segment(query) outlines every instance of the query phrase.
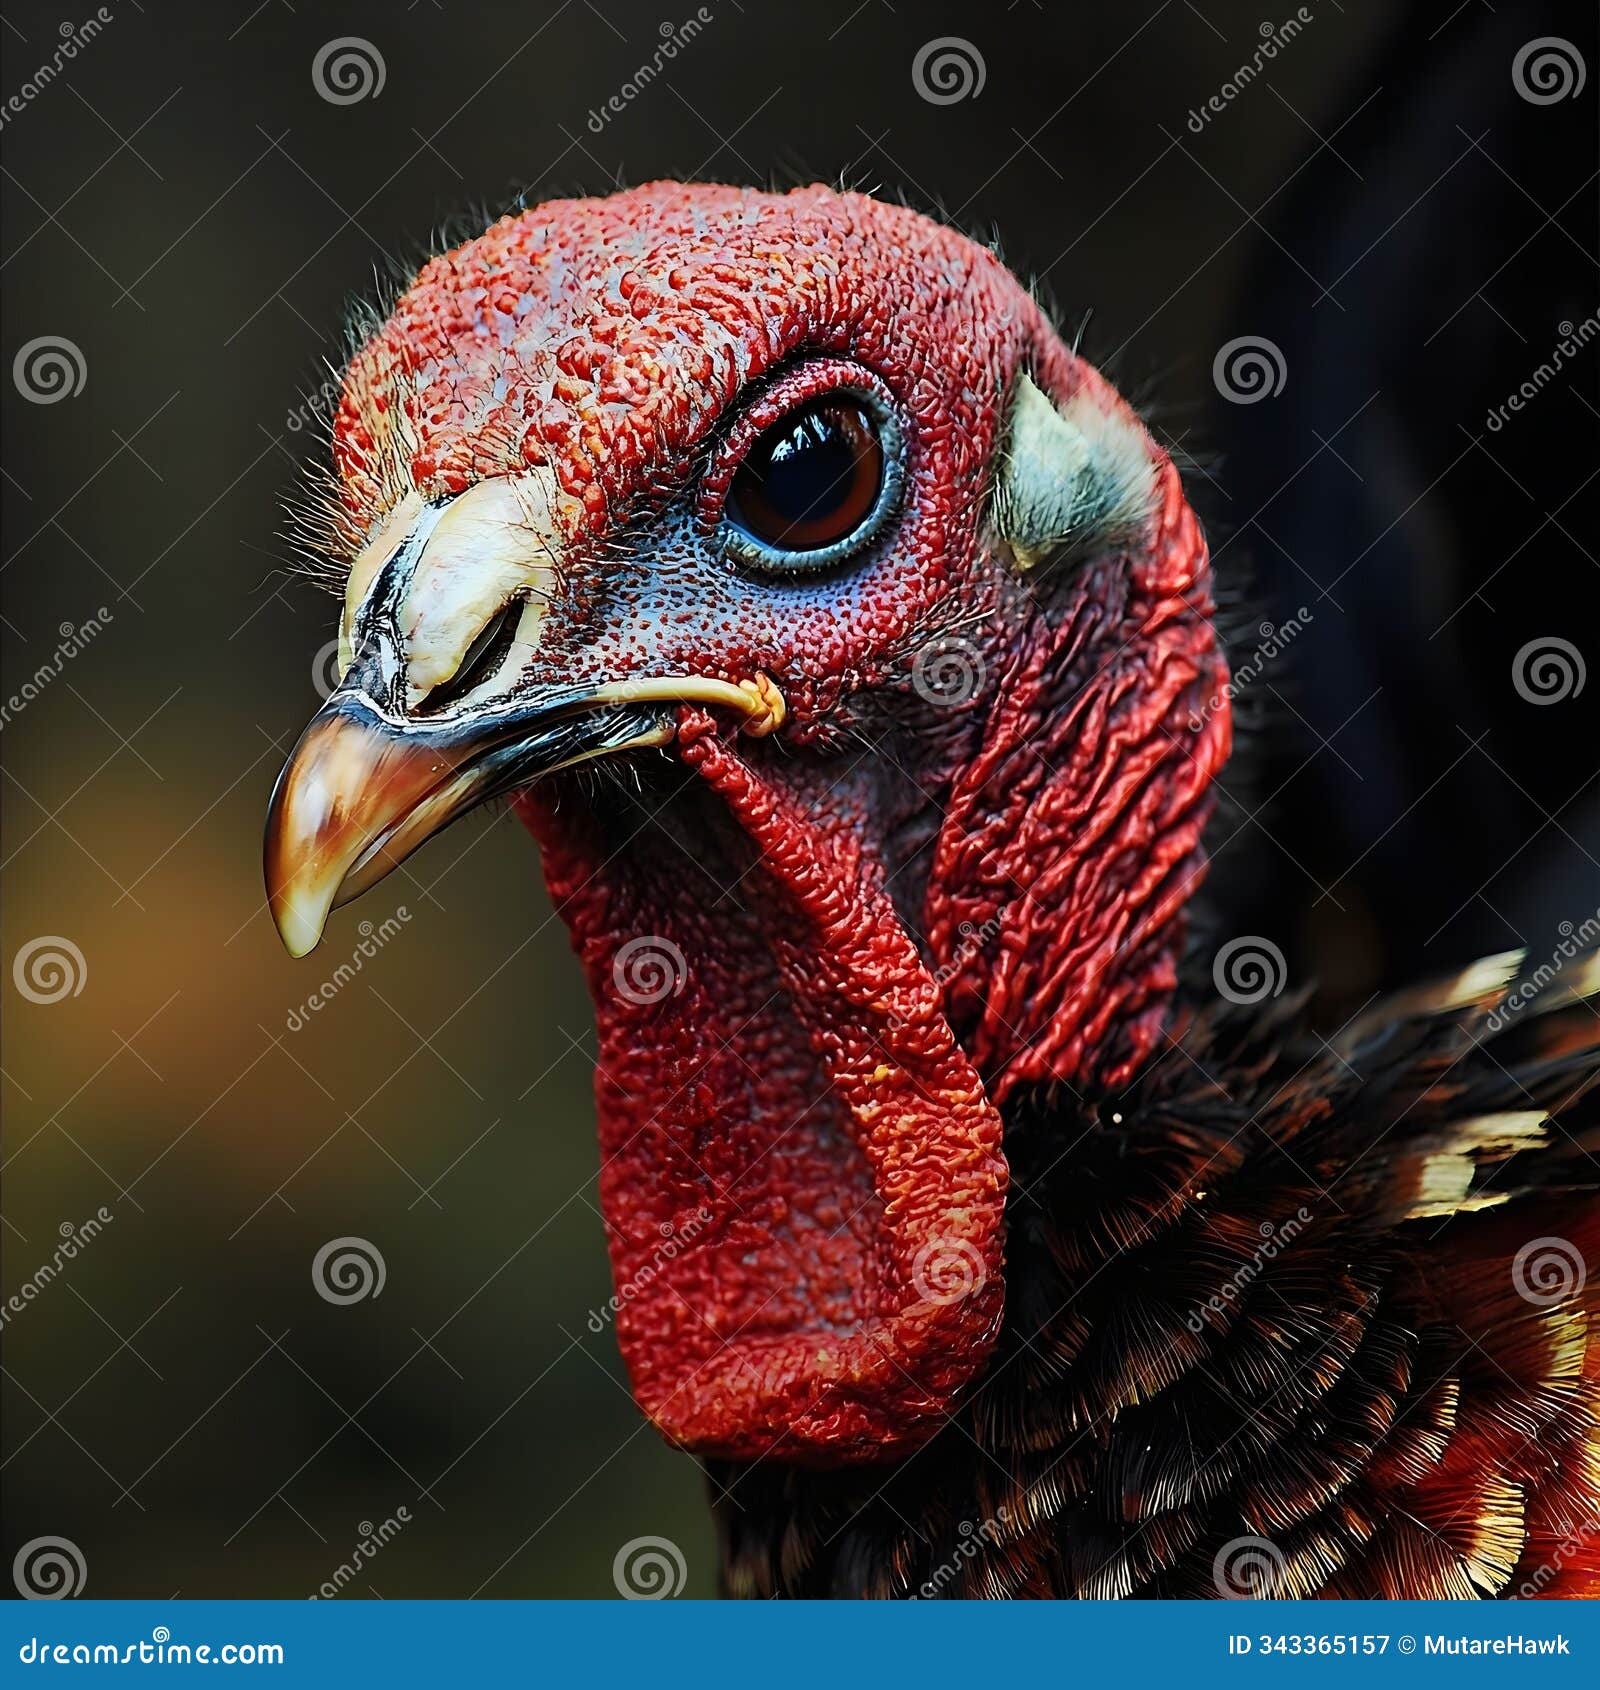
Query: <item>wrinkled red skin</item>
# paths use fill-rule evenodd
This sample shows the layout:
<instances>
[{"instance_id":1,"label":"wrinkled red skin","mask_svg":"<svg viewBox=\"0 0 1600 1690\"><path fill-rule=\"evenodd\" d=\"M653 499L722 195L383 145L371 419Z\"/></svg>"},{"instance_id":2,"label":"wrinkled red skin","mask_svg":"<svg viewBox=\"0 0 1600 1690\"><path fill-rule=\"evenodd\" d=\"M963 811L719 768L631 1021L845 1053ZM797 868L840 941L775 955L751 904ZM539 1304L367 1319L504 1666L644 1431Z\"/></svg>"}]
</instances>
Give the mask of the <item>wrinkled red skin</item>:
<instances>
[{"instance_id":1,"label":"wrinkled red skin","mask_svg":"<svg viewBox=\"0 0 1600 1690\"><path fill-rule=\"evenodd\" d=\"M697 709L681 711L674 776L648 775L642 801L554 782L519 799L596 1000L602 1200L619 1303L618 1336L642 1408L668 1436L698 1453L829 1463L903 1454L930 1436L983 1366L1002 1316L1005 1168L999 1107L1016 1087L1054 1080L1085 1090L1120 1084L1162 1037L1213 774L1228 753L1227 707L1187 720L1226 680L1212 629L1206 547L1168 458L1150 442L1155 499L1138 541L1030 582L988 526L985 499L1016 374L1024 367L1060 403L1083 391L1106 412L1132 417L1098 374L1067 351L1024 291L987 250L906 210L815 187L785 195L659 183L600 201L557 202L508 220L426 268L352 367L335 437L350 510L367 523L400 485L437 495L536 464L555 471L570 548L538 657L549 679L683 673L776 678L791 710L781 734L756 743ZM712 526L720 441L770 374L836 356L869 370L892 395L909 443L909 488L892 542L855 570L794 588L752 578L649 525L676 495ZM910 657L932 632L955 628L978 647L988 682L967 711L931 710L910 692ZM688 965L680 993L640 1004L617 991L618 951L639 937L671 941Z\"/></svg>"}]
</instances>

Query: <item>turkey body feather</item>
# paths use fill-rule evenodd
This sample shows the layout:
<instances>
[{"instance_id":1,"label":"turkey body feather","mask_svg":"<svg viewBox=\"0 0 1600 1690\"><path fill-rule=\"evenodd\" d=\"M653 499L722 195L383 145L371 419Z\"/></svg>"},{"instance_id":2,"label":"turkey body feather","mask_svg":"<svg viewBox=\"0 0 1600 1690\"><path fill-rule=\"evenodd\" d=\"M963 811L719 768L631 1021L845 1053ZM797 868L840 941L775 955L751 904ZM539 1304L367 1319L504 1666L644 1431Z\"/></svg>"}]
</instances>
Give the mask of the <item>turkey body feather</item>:
<instances>
[{"instance_id":1,"label":"turkey body feather","mask_svg":"<svg viewBox=\"0 0 1600 1690\"><path fill-rule=\"evenodd\" d=\"M1518 984L1515 957L1494 959L1436 987L1381 1004L1331 1040L1316 1035L1293 999L1245 1008L1221 1002L1179 1019L1167 1046L1122 1093L1086 1106L1057 1091L1018 1097L1006 1120L1014 1180L1008 1213L1006 1317L993 1361L960 1410L924 1449L892 1468L821 1473L771 1462L709 1465L728 1593L745 1596L1482 1598L1600 1594L1600 1289L1586 1270L1600 1255L1600 1021L1582 995L1600 985L1595 961L1540 993Z\"/></svg>"}]
</instances>

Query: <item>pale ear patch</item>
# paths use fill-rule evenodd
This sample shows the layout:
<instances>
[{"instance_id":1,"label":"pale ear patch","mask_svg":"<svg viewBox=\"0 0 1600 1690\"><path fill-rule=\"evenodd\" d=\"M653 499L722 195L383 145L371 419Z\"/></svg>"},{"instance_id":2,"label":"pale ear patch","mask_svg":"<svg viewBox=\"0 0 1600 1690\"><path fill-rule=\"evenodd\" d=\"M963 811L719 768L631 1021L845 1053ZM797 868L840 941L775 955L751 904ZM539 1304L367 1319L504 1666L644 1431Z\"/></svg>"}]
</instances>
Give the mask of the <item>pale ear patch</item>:
<instances>
[{"instance_id":1,"label":"pale ear patch","mask_svg":"<svg viewBox=\"0 0 1600 1690\"><path fill-rule=\"evenodd\" d=\"M1008 431L995 488L994 522L1023 568L1091 555L1134 537L1148 521L1155 499L1155 467L1145 433L1127 412L1103 410L1085 388L1059 409L1025 372L1020 375L1008 416Z\"/></svg>"}]
</instances>

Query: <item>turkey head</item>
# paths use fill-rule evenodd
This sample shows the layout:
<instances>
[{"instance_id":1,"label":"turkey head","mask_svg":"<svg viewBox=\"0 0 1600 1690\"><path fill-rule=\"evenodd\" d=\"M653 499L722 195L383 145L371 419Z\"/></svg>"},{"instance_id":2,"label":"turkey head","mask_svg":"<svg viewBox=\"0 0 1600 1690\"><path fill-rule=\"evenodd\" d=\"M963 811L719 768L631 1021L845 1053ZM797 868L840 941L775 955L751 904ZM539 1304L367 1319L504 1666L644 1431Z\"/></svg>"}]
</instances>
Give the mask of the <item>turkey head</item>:
<instances>
[{"instance_id":1,"label":"turkey head","mask_svg":"<svg viewBox=\"0 0 1600 1690\"><path fill-rule=\"evenodd\" d=\"M507 792L533 832L595 1000L603 1201L622 1350L640 1406L666 1436L697 1453L826 1464L901 1455L931 1436L982 1369L1002 1318L1006 1165L1001 1114L1018 1088L1119 1086L1163 1036L1213 776L1228 752L1225 670L1212 627L1206 547L1171 463L1119 395L1071 350L992 252L912 212L855 195L656 184L604 199L549 202L428 263L348 367L334 433L338 537L348 561L339 686L306 730L272 797L265 858L271 910L292 953L315 946L331 907L354 897L450 820L486 797Z\"/></svg>"}]
</instances>

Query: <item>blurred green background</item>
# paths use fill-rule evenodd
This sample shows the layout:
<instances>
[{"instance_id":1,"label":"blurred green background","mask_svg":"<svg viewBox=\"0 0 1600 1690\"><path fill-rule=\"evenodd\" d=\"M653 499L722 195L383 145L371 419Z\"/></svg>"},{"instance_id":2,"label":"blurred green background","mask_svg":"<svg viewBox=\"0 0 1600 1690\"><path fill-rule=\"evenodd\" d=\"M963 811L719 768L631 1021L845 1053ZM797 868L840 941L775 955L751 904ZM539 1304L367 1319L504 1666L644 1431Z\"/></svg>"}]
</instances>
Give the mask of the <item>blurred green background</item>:
<instances>
[{"instance_id":1,"label":"blurred green background","mask_svg":"<svg viewBox=\"0 0 1600 1690\"><path fill-rule=\"evenodd\" d=\"M337 348L347 301L433 244L435 227L465 210L677 174L748 180L838 178L943 207L1045 283L1136 378L1159 376L1177 441L1216 403L1209 366L1264 235L1242 214L1278 190L1370 59L1379 8L1328 11L1266 89L1195 142L1204 171L1167 156L1166 141L1252 47L1259 10L1229 3L987 8L845 0L799 8L725 4L670 69L595 133L588 117L651 56L667 15L652 3L110 4L111 23L6 124L5 358L43 335L71 340L87 374L81 393L38 405L7 383L6 693L51 659L61 629L109 610L105 629L4 724L5 963L37 936L69 939L84 958L80 992L38 1004L5 980L6 1285L12 1291L103 1204L116 1219L5 1326L6 1551L46 1534L80 1546L92 1595L310 1595L398 1507L412 1519L350 1587L359 1596L613 1596L612 1557L632 1538L662 1535L682 1548L691 1595L714 1590L713 1544L697 1466L663 1446L635 1413L611 1336L586 1323L611 1292L596 1201L588 1001L525 835L502 815L461 824L331 926L324 948L299 965L284 956L263 908L258 841L271 782L315 702L314 659L334 631L333 602L288 574L281 504L312 441L299 408ZM916 96L909 71L919 45L945 33L972 38L987 64L981 98L941 107ZM315 1252L345 1235L372 1241L386 1266L381 1296L335 1307L312 1288ZM385 62L380 96L338 106L313 88L313 57L335 36L365 37ZM20 87L63 37L57 7L9 8L3 93ZM401 928L299 1032L291 1014L402 905Z\"/></svg>"}]
</instances>

